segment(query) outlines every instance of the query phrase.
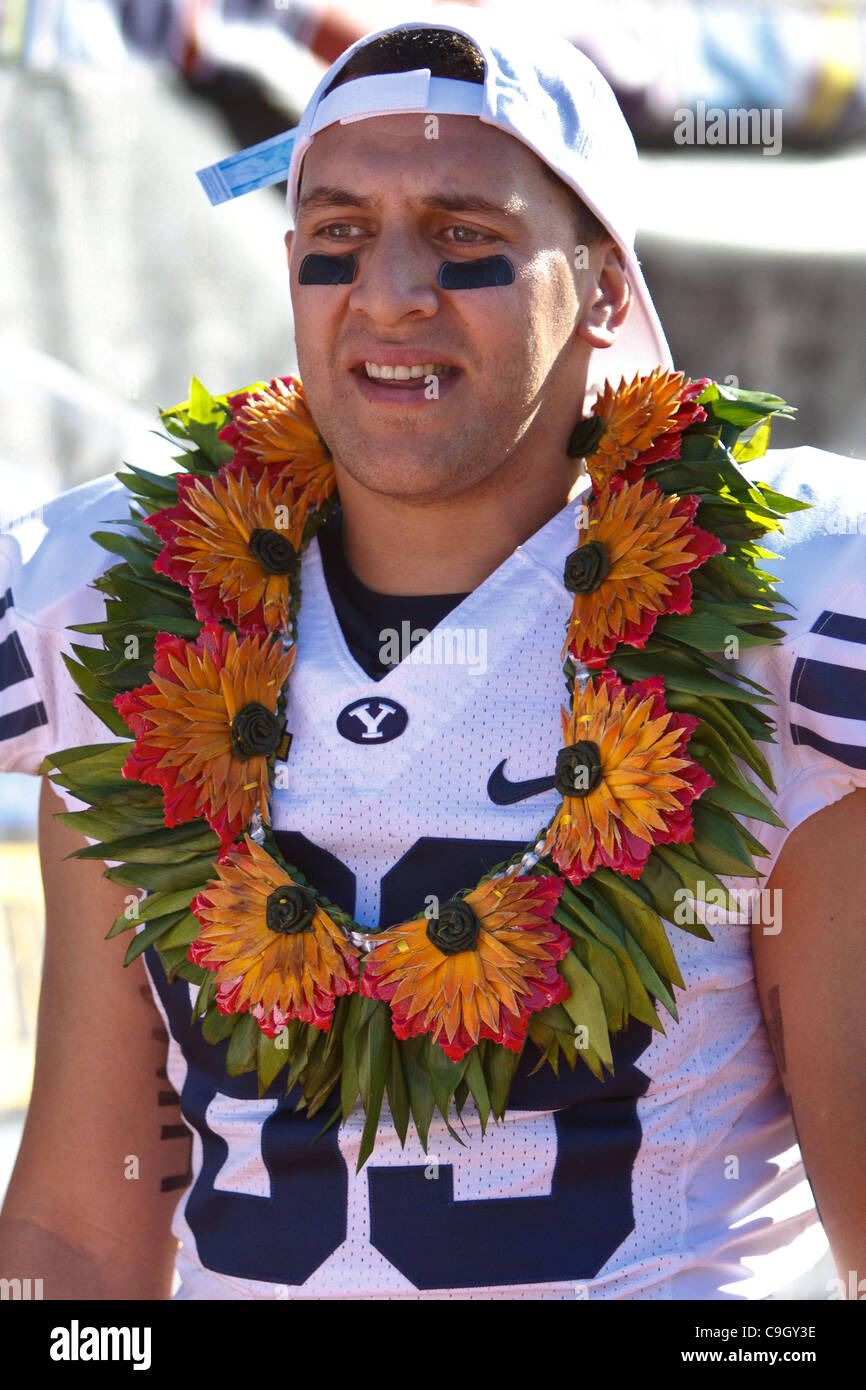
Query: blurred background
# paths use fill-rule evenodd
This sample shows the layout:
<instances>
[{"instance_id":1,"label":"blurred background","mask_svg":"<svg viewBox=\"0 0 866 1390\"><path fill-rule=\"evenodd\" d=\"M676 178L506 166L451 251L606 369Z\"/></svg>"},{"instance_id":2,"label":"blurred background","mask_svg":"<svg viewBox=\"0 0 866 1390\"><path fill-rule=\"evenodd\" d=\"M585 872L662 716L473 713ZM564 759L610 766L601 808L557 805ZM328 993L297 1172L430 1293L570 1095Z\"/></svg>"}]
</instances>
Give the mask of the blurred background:
<instances>
[{"instance_id":1,"label":"blurred background","mask_svg":"<svg viewBox=\"0 0 866 1390\"><path fill-rule=\"evenodd\" d=\"M347 0L344 6L301 0L0 0L0 530L63 490L118 468L121 459L152 465L167 452L152 433L156 408L185 399L192 371L215 393L297 370L283 238L288 223L281 186L210 209L193 171L294 125L325 68L356 38L372 29L435 13L436 4L396 0ZM808 444L866 458L862 323L866 314L866 6L813 0L533 0L532 16L558 29L597 63L616 91L642 153L638 252L679 369L781 394L799 407L798 421L777 426L775 447ZM43 923L35 834L37 780L8 774L0 784L0 1192L14 1159L30 1085ZM712 110L766 110L764 136L753 143L711 143ZM514 0L489 0L490 9L526 13ZM792 1286L792 1297L816 1296L811 1289Z\"/></svg>"}]
</instances>

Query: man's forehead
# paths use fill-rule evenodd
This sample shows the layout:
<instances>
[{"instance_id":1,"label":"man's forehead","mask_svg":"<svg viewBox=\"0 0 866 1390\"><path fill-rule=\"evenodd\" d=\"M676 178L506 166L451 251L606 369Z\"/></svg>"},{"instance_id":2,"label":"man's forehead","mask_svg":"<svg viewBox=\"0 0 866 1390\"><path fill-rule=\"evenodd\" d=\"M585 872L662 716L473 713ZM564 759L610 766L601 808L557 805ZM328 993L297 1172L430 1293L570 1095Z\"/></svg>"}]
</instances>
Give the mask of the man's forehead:
<instances>
[{"instance_id":1,"label":"man's forehead","mask_svg":"<svg viewBox=\"0 0 866 1390\"><path fill-rule=\"evenodd\" d=\"M513 191L500 198L485 196L462 185L458 175L452 183L415 194L405 189L402 196L421 209L457 212L475 212L516 219L521 218L528 210L528 201ZM303 190L298 207L299 214L334 207L353 207L374 210L387 200L383 190L364 192L366 184L355 179L351 184L316 182Z\"/></svg>"},{"instance_id":2,"label":"man's forehead","mask_svg":"<svg viewBox=\"0 0 866 1390\"><path fill-rule=\"evenodd\" d=\"M394 174L409 197L423 205L452 209L487 211L517 217L527 209L533 179L544 175L541 160L511 136L471 117L400 114L329 126L315 137L303 160L298 213L339 202L372 207L383 198L382 176ZM352 193L352 198L334 197L331 193Z\"/></svg>"}]
</instances>

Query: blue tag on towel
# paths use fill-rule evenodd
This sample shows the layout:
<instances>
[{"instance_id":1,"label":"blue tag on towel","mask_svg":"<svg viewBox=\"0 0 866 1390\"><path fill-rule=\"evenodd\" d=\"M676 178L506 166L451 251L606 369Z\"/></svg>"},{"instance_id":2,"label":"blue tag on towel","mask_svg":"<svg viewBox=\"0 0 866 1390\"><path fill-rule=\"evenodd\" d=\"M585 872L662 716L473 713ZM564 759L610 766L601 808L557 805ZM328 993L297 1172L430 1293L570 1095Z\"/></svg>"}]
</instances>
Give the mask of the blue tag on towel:
<instances>
[{"instance_id":1,"label":"blue tag on towel","mask_svg":"<svg viewBox=\"0 0 866 1390\"><path fill-rule=\"evenodd\" d=\"M272 185L287 178L296 131L292 130L277 135L195 172L211 204L215 206L260 188Z\"/></svg>"}]
</instances>

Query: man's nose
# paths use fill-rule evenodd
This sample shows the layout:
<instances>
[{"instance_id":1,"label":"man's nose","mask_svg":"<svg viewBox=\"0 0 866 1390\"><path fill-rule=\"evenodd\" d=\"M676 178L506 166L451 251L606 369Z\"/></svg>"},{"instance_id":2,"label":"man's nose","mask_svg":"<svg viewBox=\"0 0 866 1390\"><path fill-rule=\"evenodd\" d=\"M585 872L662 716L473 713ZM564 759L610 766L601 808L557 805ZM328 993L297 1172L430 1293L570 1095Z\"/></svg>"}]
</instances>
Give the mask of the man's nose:
<instances>
[{"instance_id":1,"label":"man's nose","mask_svg":"<svg viewBox=\"0 0 866 1390\"><path fill-rule=\"evenodd\" d=\"M384 325L394 324L410 315L431 316L437 312L440 292L437 277L441 260L423 238L404 229L395 229L379 235L358 254L355 279L349 299L350 309Z\"/></svg>"}]
</instances>

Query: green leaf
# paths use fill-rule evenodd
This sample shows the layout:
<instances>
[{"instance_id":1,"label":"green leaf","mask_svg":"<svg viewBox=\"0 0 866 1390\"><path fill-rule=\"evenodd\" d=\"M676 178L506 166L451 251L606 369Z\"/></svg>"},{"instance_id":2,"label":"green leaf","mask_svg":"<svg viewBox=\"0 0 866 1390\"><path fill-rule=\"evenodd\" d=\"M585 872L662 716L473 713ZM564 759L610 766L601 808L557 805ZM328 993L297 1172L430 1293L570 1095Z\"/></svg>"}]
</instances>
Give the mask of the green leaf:
<instances>
[{"instance_id":1,"label":"green leaf","mask_svg":"<svg viewBox=\"0 0 866 1390\"><path fill-rule=\"evenodd\" d=\"M175 893L156 893L148 895L139 902L136 916L132 922L147 922L182 909L185 913L195 893L190 890L183 890ZM126 928L130 923L127 913L128 908L116 918L108 935L109 938Z\"/></svg>"},{"instance_id":2,"label":"green leaf","mask_svg":"<svg viewBox=\"0 0 866 1390\"><path fill-rule=\"evenodd\" d=\"M302 1077L310 1062L310 1056L319 1032L309 1025L301 1023L297 1031L289 1033L289 1042L290 1062L285 1084L286 1094L291 1093ZM303 1101L296 1108L303 1109Z\"/></svg>"},{"instance_id":3,"label":"green leaf","mask_svg":"<svg viewBox=\"0 0 866 1390\"><path fill-rule=\"evenodd\" d=\"M739 710L735 713L725 707L721 701L712 700L710 704L717 724L723 725L729 745L733 744L731 751L744 760L771 791L775 791L775 786L770 768L766 759L749 736L742 728L739 721L749 713L747 709Z\"/></svg>"},{"instance_id":4,"label":"green leaf","mask_svg":"<svg viewBox=\"0 0 866 1390\"><path fill-rule=\"evenodd\" d=\"M683 899L674 895L681 890L683 886L678 876L659 856L656 849L650 855L639 879L651 892L657 910L665 920L676 923L675 914ZM702 923L696 920L694 923L682 928L691 934L712 942L712 936Z\"/></svg>"},{"instance_id":5,"label":"green leaf","mask_svg":"<svg viewBox=\"0 0 866 1390\"><path fill-rule=\"evenodd\" d=\"M167 857L167 850L188 859L198 852L209 851L215 856L219 846L218 836L204 823L198 821L137 835L128 836L76 851L73 857L83 859L114 859L132 862L159 863Z\"/></svg>"},{"instance_id":6,"label":"green leaf","mask_svg":"<svg viewBox=\"0 0 866 1390\"><path fill-rule=\"evenodd\" d=\"M468 1054L458 1062L449 1059L439 1044L430 1040L424 1050L422 1056L427 1068L433 1091L434 1100L444 1120L449 1124L449 1111L454 1091L466 1072L468 1061Z\"/></svg>"},{"instance_id":7,"label":"green leaf","mask_svg":"<svg viewBox=\"0 0 866 1390\"><path fill-rule=\"evenodd\" d=\"M85 665L76 661L67 653L62 651L61 657L67 669L81 692L90 699L104 699L106 694L105 688L100 678Z\"/></svg>"},{"instance_id":8,"label":"green leaf","mask_svg":"<svg viewBox=\"0 0 866 1390\"><path fill-rule=\"evenodd\" d=\"M138 573L153 574L153 564L160 551L160 544L155 535L153 548L149 548L139 539L119 532L95 531L90 537L106 551L121 556Z\"/></svg>"},{"instance_id":9,"label":"green leaf","mask_svg":"<svg viewBox=\"0 0 866 1390\"><path fill-rule=\"evenodd\" d=\"M343 1039L343 1061L341 1081L341 1108L344 1121L348 1118L360 1093L360 1084L358 1072L358 1020L360 1011L361 999L356 993L351 999Z\"/></svg>"},{"instance_id":10,"label":"green leaf","mask_svg":"<svg viewBox=\"0 0 866 1390\"><path fill-rule=\"evenodd\" d=\"M191 380L188 407L188 421L206 424L219 423L220 429L225 420L226 412L225 406L209 393L207 389L197 377L193 376Z\"/></svg>"},{"instance_id":11,"label":"green leaf","mask_svg":"<svg viewBox=\"0 0 866 1390\"><path fill-rule=\"evenodd\" d=\"M576 939L572 949L595 980L599 988L609 1030L613 1032L620 1031L625 1025L628 1013L628 990L626 981L615 955L610 949L592 937Z\"/></svg>"},{"instance_id":12,"label":"green leaf","mask_svg":"<svg viewBox=\"0 0 866 1390\"><path fill-rule=\"evenodd\" d=\"M500 1119L504 1116L513 1075L519 1063L521 1054L492 1043L485 1058L484 1066L492 1112L496 1119Z\"/></svg>"},{"instance_id":13,"label":"green leaf","mask_svg":"<svg viewBox=\"0 0 866 1390\"><path fill-rule=\"evenodd\" d=\"M215 972L207 972L207 976L198 993L192 1010L191 1017L192 1022L203 1016L215 998L218 987Z\"/></svg>"},{"instance_id":14,"label":"green leaf","mask_svg":"<svg viewBox=\"0 0 866 1390\"><path fill-rule=\"evenodd\" d=\"M226 1056L226 1069L229 1076L238 1076L256 1067L257 1059L259 1027L252 1014L247 1012L240 1015L236 1026L232 1033Z\"/></svg>"},{"instance_id":15,"label":"green leaf","mask_svg":"<svg viewBox=\"0 0 866 1390\"><path fill-rule=\"evenodd\" d=\"M329 1063L318 1066L309 1081L305 1081L303 1101L307 1115L311 1118L317 1114L332 1093L340 1079L340 1067L338 1059L332 1058Z\"/></svg>"},{"instance_id":16,"label":"green leaf","mask_svg":"<svg viewBox=\"0 0 866 1390\"><path fill-rule=\"evenodd\" d=\"M106 773L115 773L120 781L120 770L134 745L133 739L120 743L116 742L92 744L64 750L59 750L47 755L40 767L40 772L49 772L51 768L66 769L76 764L76 774L84 785L87 780L102 780Z\"/></svg>"},{"instance_id":17,"label":"green leaf","mask_svg":"<svg viewBox=\"0 0 866 1390\"><path fill-rule=\"evenodd\" d=\"M423 1149L426 1154L430 1122L432 1121L435 1105L429 1075L421 1066L419 1061L422 1045L422 1039L417 1037L401 1041L395 1040L395 1046L400 1049L404 1075L409 1093L413 1121Z\"/></svg>"},{"instance_id":18,"label":"green leaf","mask_svg":"<svg viewBox=\"0 0 866 1390\"><path fill-rule=\"evenodd\" d=\"M366 1117L359 1150L356 1171L360 1171L374 1147L388 1071L393 1037L390 1027L387 1009L382 1005L373 1015L366 1030L366 1051L362 1048L359 1067L362 1095L364 1096ZM365 1087L365 1070L368 1074Z\"/></svg>"},{"instance_id":19,"label":"green leaf","mask_svg":"<svg viewBox=\"0 0 866 1390\"><path fill-rule=\"evenodd\" d=\"M765 638L755 635L723 618L708 611L701 611L686 615L673 615L661 619L657 622L655 631L659 637L668 636L704 651L713 652L724 651L731 639L736 639L739 646L747 648L765 645Z\"/></svg>"},{"instance_id":20,"label":"green leaf","mask_svg":"<svg viewBox=\"0 0 866 1390\"><path fill-rule=\"evenodd\" d=\"M69 630L87 635L100 635L113 631L127 632L136 630L157 633L164 631L174 636L195 638L200 634L201 626L197 620L171 614L156 616L141 614L129 619L98 623L89 623L69 625Z\"/></svg>"},{"instance_id":21,"label":"green leaf","mask_svg":"<svg viewBox=\"0 0 866 1390\"><path fill-rule=\"evenodd\" d=\"M476 1104L480 1121L482 1135L485 1133L491 1110L491 1102L481 1058L478 1046L469 1053L464 1079Z\"/></svg>"},{"instance_id":22,"label":"green leaf","mask_svg":"<svg viewBox=\"0 0 866 1390\"><path fill-rule=\"evenodd\" d=\"M202 925L192 912L188 912L180 920L165 936L160 938L160 951L179 947L188 947L198 936L202 929Z\"/></svg>"},{"instance_id":23,"label":"green leaf","mask_svg":"<svg viewBox=\"0 0 866 1390\"><path fill-rule=\"evenodd\" d=\"M180 965L173 971L169 978L173 979L175 975L197 986L201 986L204 982L209 973L203 967L199 967L184 959Z\"/></svg>"},{"instance_id":24,"label":"green leaf","mask_svg":"<svg viewBox=\"0 0 866 1390\"><path fill-rule=\"evenodd\" d=\"M749 765L768 786L773 784L768 764L743 726L742 721L748 717L750 707L738 703L735 712L727 707L722 700L706 697L699 699L684 692L671 692L667 701L669 707L679 712L695 715L700 721L692 737L693 742L709 742L723 760L730 764L732 775L739 775L731 757L739 757Z\"/></svg>"},{"instance_id":25,"label":"green leaf","mask_svg":"<svg viewBox=\"0 0 866 1390\"><path fill-rule=\"evenodd\" d=\"M699 861L714 873L734 877L761 877L760 873L754 866L726 813L720 809L704 803L702 798L692 808L695 837L692 847Z\"/></svg>"},{"instance_id":26,"label":"green leaf","mask_svg":"<svg viewBox=\"0 0 866 1390\"><path fill-rule=\"evenodd\" d=\"M778 512L788 514L807 509L811 509L812 504L779 493L772 489L769 484L762 482L756 482L755 486L760 490L766 503Z\"/></svg>"},{"instance_id":27,"label":"green leaf","mask_svg":"<svg viewBox=\"0 0 866 1390\"><path fill-rule=\"evenodd\" d=\"M152 921L140 932L131 941L126 953L123 964L127 966L147 949L153 943L158 940L186 914L180 911L162 916Z\"/></svg>"},{"instance_id":28,"label":"green leaf","mask_svg":"<svg viewBox=\"0 0 866 1390\"><path fill-rule=\"evenodd\" d=\"M603 944L609 947L615 954L627 984L629 1012L637 1019L659 1029L661 1024L625 945L624 932L614 913L601 900L595 899L596 911L591 910L581 896L566 884L556 915L562 910L574 913Z\"/></svg>"},{"instance_id":29,"label":"green leaf","mask_svg":"<svg viewBox=\"0 0 866 1390\"><path fill-rule=\"evenodd\" d=\"M752 434L746 439L740 439L734 446L732 452L738 463L744 463L763 456L766 452L769 445L771 422L769 417L757 426Z\"/></svg>"},{"instance_id":30,"label":"green leaf","mask_svg":"<svg viewBox=\"0 0 866 1390\"><path fill-rule=\"evenodd\" d=\"M150 474L146 471L127 464L128 471L118 471L115 476L134 496L147 499L150 512L177 505L177 487L169 485L160 475Z\"/></svg>"},{"instance_id":31,"label":"green leaf","mask_svg":"<svg viewBox=\"0 0 866 1390\"><path fill-rule=\"evenodd\" d=\"M260 1029L258 1030L257 1051L258 1093L261 1098L287 1064L289 1057L289 1051L287 1047L278 1047L275 1040L269 1037Z\"/></svg>"},{"instance_id":32,"label":"green leaf","mask_svg":"<svg viewBox=\"0 0 866 1390\"><path fill-rule=\"evenodd\" d=\"M109 840L125 830L129 824L135 823L134 815L125 816L117 810L92 810L56 813L54 819L77 834L94 839Z\"/></svg>"},{"instance_id":33,"label":"green leaf","mask_svg":"<svg viewBox=\"0 0 866 1390\"><path fill-rule=\"evenodd\" d=\"M708 404L714 418L733 424L741 430L759 422L768 415L779 414L786 418L792 414L792 410L781 397L767 393L717 385L718 397Z\"/></svg>"},{"instance_id":34,"label":"green leaf","mask_svg":"<svg viewBox=\"0 0 866 1390\"><path fill-rule=\"evenodd\" d=\"M736 910L735 905L727 889L711 871L696 863L668 845L655 847L653 852L670 868L677 874L683 886L697 899L705 898L707 889L719 890L724 896L725 906L732 910ZM688 927L694 934L701 934Z\"/></svg>"},{"instance_id":35,"label":"green leaf","mask_svg":"<svg viewBox=\"0 0 866 1390\"><path fill-rule=\"evenodd\" d=\"M175 891L188 887L202 889L214 876L214 861L212 856L206 855L167 865L128 863L106 870L103 876L112 882L153 892L158 891Z\"/></svg>"},{"instance_id":36,"label":"green leaf","mask_svg":"<svg viewBox=\"0 0 866 1390\"><path fill-rule=\"evenodd\" d=\"M388 1100L395 1129L401 1142L401 1146L405 1147L410 1115L410 1106L409 1095L404 1074L400 1048L392 1044L390 1052L390 1060L387 1085Z\"/></svg>"},{"instance_id":37,"label":"green leaf","mask_svg":"<svg viewBox=\"0 0 866 1390\"><path fill-rule=\"evenodd\" d=\"M641 680L657 673L665 677L665 687L699 695L703 694L738 701L753 702L762 698L731 682L721 680L709 673L696 662L668 648L662 654L656 651L616 650L609 659L609 665L627 681ZM771 701L769 694L763 702Z\"/></svg>"},{"instance_id":38,"label":"green leaf","mask_svg":"<svg viewBox=\"0 0 866 1390\"><path fill-rule=\"evenodd\" d=\"M633 885L622 877L608 869L595 870L591 878L592 886L604 896L625 925L629 934L635 939L660 976L682 988L684 983L661 920L654 908L646 904L632 889Z\"/></svg>"},{"instance_id":39,"label":"green leaf","mask_svg":"<svg viewBox=\"0 0 866 1390\"><path fill-rule=\"evenodd\" d=\"M214 1044L219 1043L232 1034L241 1015L233 1014L222 1015L215 1005L210 1005L204 1017L202 1028L202 1033L207 1042Z\"/></svg>"},{"instance_id":40,"label":"green leaf","mask_svg":"<svg viewBox=\"0 0 866 1390\"><path fill-rule=\"evenodd\" d=\"M560 963L560 970L570 988L570 995L562 1001L562 1005L575 1026L586 1029L586 1041L612 1068L612 1058L607 1022L599 988L595 980L579 961L573 951L569 951ZM578 1039L578 1051L581 1045Z\"/></svg>"},{"instance_id":41,"label":"green leaf","mask_svg":"<svg viewBox=\"0 0 866 1390\"><path fill-rule=\"evenodd\" d=\"M201 977L207 973L200 967L192 966L186 957L186 947L174 947L166 949L161 940L156 949L167 979L170 984L181 972L186 967L196 972L196 982L198 983Z\"/></svg>"},{"instance_id":42,"label":"green leaf","mask_svg":"<svg viewBox=\"0 0 866 1390\"><path fill-rule=\"evenodd\" d=\"M777 614L773 606L768 603L760 604L730 603L696 598L691 609L695 614L708 613L727 621L745 626L755 626L761 617L767 622L792 620L793 615Z\"/></svg>"},{"instance_id":43,"label":"green leaf","mask_svg":"<svg viewBox=\"0 0 866 1390\"><path fill-rule=\"evenodd\" d=\"M625 940L627 949L631 957L642 983L649 994L662 1003L674 1019L678 1022L678 1015L674 998L672 993L656 971L638 943L630 934L626 933Z\"/></svg>"},{"instance_id":44,"label":"green leaf","mask_svg":"<svg viewBox=\"0 0 866 1390\"><path fill-rule=\"evenodd\" d=\"M784 828L784 823L776 814L761 793L755 788L752 793L746 793L739 787L727 781L721 782L717 781L716 785L701 794L701 802L720 807L736 814Z\"/></svg>"}]
</instances>

